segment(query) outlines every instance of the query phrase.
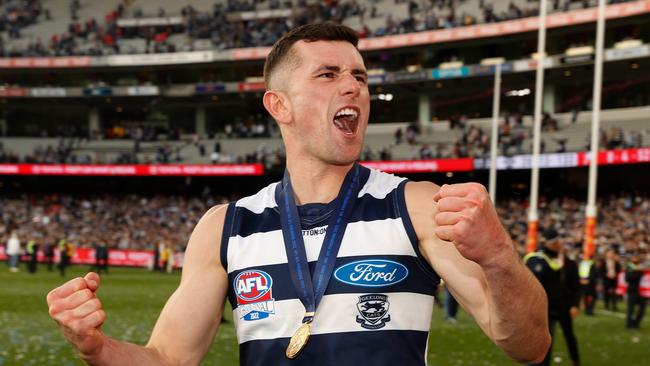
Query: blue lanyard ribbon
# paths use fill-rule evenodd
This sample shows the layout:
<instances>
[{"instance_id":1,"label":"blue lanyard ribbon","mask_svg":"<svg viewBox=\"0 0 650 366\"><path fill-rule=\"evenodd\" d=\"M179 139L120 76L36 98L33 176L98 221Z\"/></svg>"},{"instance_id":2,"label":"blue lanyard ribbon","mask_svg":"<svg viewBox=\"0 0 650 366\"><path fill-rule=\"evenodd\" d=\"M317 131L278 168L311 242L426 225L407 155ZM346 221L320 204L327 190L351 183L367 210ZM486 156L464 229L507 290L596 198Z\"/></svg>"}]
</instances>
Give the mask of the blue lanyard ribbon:
<instances>
[{"instance_id":1,"label":"blue lanyard ribbon","mask_svg":"<svg viewBox=\"0 0 650 366\"><path fill-rule=\"evenodd\" d=\"M359 190L360 168L356 163L346 175L335 202L335 207L328 223L328 227L313 275L309 277L309 270L305 247L302 235L302 228L288 171L285 172L281 187L276 192L276 201L280 210L281 224L291 277L298 296L307 311L302 323L312 322L314 313L324 294L334 269L336 259L355 198Z\"/></svg>"}]
</instances>

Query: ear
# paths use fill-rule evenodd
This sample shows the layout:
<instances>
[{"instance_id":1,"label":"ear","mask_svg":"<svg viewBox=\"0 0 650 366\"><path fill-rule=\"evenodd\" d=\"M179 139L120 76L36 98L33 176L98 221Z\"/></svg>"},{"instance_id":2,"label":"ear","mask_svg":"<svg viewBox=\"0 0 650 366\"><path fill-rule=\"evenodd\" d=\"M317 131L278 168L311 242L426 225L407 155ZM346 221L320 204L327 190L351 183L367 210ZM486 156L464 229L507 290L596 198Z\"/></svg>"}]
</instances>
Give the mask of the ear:
<instances>
[{"instance_id":1,"label":"ear","mask_svg":"<svg viewBox=\"0 0 650 366\"><path fill-rule=\"evenodd\" d=\"M282 92L277 90L269 90L264 93L263 99L263 104L265 108L274 119L280 124L289 124L291 121L291 106L289 100L286 95Z\"/></svg>"}]
</instances>

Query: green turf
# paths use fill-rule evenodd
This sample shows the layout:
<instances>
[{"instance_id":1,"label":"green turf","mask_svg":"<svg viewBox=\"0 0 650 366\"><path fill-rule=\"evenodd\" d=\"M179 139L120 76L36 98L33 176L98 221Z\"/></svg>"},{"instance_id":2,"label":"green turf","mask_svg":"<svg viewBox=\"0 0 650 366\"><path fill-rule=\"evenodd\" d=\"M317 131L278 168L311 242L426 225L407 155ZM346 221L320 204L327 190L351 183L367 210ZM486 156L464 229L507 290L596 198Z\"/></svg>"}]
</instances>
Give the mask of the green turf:
<instances>
[{"instance_id":1,"label":"green turf","mask_svg":"<svg viewBox=\"0 0 650 366\"><path fill-rule=\"evenodd\" d=\"M0 268L0 366L11 365L81 365L71 348L64 340L53 321L48 318L45 296L50 289L64 281L57 273L40 270L35 276L24 272L9 273L4 263ZM170 275L150 272L139 269L121 269L112 268L109 276L103 276L100 295L108 315L104 330L108 334L117 338L141 344L145 343L162 306L179 281L178 273ZM641 331L629 331L624 328L623 309L622 305L620 313L612 315L602 311L595 317L580 316L576 322L576 330L584 365L590 366L605 365L647 365L650 358L650 323L646 318ZM455 365L514 365L481 332L471 319L461 312L457 325L444 322L441 310L435 309L429 348L429 363L436 366ZM213 346L202 365L238 365L237 345L231 320L221 328ZM570 365L563 339L559 330L554 355L562 359L554 365ZM83 274L87 267L72 267L68 278ZM226 318L230 320L231 311L225 311Z\"/></svg>"}]
</instances>

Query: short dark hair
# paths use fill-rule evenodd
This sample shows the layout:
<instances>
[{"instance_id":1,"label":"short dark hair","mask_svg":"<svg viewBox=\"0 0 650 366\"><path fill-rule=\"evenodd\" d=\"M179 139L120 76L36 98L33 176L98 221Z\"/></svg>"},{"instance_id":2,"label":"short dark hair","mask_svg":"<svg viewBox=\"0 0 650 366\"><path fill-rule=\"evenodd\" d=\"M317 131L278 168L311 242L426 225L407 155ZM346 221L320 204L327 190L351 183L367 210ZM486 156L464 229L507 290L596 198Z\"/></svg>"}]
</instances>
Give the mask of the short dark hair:
<instances>
[{"instance_id":1,"label":"short dark hair","mask_svg":"<svg viewBox=\"0 0 650 366\"><path fill-rule=\"evenodd\" d=\"M559 234L558 231L553 228L548 228L542 232L542 237L543 235L544 239L550 242L550 241L554 241L554 239L558 238Z\"/></svg>"},{"instance_id":2,"label":"short dark hair","mask_svg":"<svg viewBox=\"0 0 650 366\"><path fill-rule=\"evenodd\" d=\"M311 42L322 41L342 41L347 42L357 47L359 38L358 33L349 27L331 22L323 22L319 23L313 23L300 26L291 30L278 40L273 46L265 61L263 75L267 90L269 86L270 77L273 72L287 57L293 45L299 41Z\"/></svg>"}]
</instances>

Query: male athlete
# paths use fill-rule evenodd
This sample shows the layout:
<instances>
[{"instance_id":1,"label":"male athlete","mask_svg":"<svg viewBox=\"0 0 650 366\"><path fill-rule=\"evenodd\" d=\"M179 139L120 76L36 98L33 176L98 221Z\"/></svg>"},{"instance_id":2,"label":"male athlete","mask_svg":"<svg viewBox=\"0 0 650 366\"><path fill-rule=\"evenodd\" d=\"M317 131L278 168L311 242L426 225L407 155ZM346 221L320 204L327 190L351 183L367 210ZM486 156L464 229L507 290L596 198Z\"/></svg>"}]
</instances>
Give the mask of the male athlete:
<instances>
[{"instance_id":1,"label":"male athlete","mask_svg":"<svg viewBox=\"0 0 650 366\"><path fill-rule=\"evenodd\" d=\"M106 317L96 293L101 279L94 273L72 280L48 293L49 313L85 362L95 365L195 365L200 363L218 330L226 298L232 305L242 365L357 365L361 364L424 365L435 290L440 277L489 338L509 356L520 362L541 362L550 344L547 322L546 296L538 282L521 262L482 185L472 183L441 186L426 182L411 182L357 165L370 112L366 68L357 47L357 34L347 27L326 23L295 28L276 43L266 60L264 106L280 126L287 154L285 179L235 203L211 208L198 223L188 243L181 282L164 307L145 347L108 338L100 329Z\"/></svg>"}]
</instances>

